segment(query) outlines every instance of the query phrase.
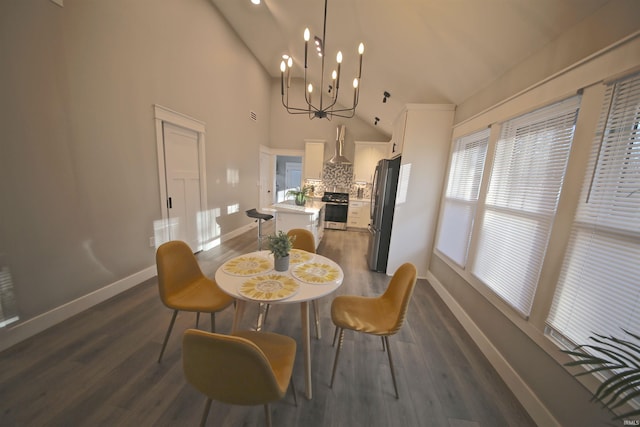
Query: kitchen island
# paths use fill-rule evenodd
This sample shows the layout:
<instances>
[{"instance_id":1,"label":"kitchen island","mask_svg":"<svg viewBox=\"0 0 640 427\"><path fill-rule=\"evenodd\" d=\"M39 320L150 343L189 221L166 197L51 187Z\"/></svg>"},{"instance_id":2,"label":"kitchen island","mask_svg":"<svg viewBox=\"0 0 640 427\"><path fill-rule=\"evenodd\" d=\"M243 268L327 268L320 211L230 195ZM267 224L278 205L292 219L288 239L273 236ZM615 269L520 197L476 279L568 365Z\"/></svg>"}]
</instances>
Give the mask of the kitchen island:
<instances>
[{"instance_id":1,"label":"kitchen island","mask_svg":"<svg viewBox=\"0 0 640 427\"><path fill-rule=\"evenodd\" d=\"M314 236L316 247L317 248L323 236L324 226L324 215L325 203L320 201L309 201L303 206L298 206L292 201L285 201L274 204L264 210L273 213L276 221L276 231L282 231L286 232L291 229L298 228L306 229L312 232Z\"/></svg>"}]
</instances>

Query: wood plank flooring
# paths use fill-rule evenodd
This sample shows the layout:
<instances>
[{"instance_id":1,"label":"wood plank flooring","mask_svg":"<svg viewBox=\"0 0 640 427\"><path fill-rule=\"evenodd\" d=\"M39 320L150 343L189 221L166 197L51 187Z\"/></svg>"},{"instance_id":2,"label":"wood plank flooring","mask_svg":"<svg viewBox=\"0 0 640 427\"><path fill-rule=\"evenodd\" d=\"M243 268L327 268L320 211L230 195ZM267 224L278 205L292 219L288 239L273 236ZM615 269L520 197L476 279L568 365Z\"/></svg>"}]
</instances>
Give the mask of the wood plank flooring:
<instances>
[{"instance_id":1,"label":"wood plank flooring","mask_svg":"<svg viewBox=\"0 0 640 427\"><path fill-rule=\"evenodd\" d=\"M451 427L496 426L534 426L533 422L425 279L419 280L402 331L390 338L397 374L400 399L395 399L387 358L379 338L347 331L333 390L329 386L335 348L331 344L334 329L329 316L331 299L338 294L377 295L385 289L389 279L386 275L368 271L365 258L367 235L363 232L327 230L318 251L341 264L345 272L344 285L333 295L320 300L322 340L312 339L313 400L304 398L304 374L298 305L272 305L265 329L293 336L299 342L294 377L299 400L297 408L290 393L282 401L272 404L273 426L382 426L447 426ZM161 364L155 363L172 313L160 303L155 278L7 350L0 354L0 426L196 426L199 422L205 399L185 382L182 371L180 342L183 330L195 326L195 314L180 313ZM248 426L265 425L263 407L232 406L213 402L208 421L209 426ZM256 249L255 231L250 231L198 256L204 272L211 276L226 259ZM233 314L230 308L216 316L217 331L224 333L230 331ZM250 328L257 316L257 308L250 305L245 316L246 328ZM209 330L209 316L201 316L201 328Z\"/></svg>"}]
</instances>

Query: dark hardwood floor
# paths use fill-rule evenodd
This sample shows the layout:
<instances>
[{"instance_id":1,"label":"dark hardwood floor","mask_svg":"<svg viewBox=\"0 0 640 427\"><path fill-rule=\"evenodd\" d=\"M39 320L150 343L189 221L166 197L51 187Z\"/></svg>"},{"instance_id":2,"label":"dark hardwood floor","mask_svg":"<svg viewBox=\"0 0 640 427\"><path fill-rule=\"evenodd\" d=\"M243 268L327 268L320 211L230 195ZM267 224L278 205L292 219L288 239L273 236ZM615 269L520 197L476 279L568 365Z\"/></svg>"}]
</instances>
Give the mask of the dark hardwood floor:
<instances>
[{"instance_id":1,"label":"dark hardwood floor","mask_svg":"<svg viewBox=\"0 0 640 427\"><path fill-rule=\"evenodd\" d=\"M379 338L347 331L333 390L328 387L335 349L331 344L334 329L329 316L331 295L320 300L322 340L312 339L313 400L305 399L298 305L272 305L265 329L293 336L299 343L293 379L299 394L297 408L290 393L282 401L271 404L274 426L452 426L534 426L533 422L425 279L419 280L402 330L390 340L396 366L400 399L395 399L387 360ZM185 382L182 371L180 342L183 330L195 326L195 314L180 312L161 365L156 362L171 313L158 299L156 280L152 279L5 351L0 354L0 426L197 426L205 399ZM365 258L367 233L327 230L318 252L337 261L345 270L345 282L336 294L376 295L384 290L389 279L386 275L368 271ZM207 425L229 426L264 425L263 407L232 406L213 402ZM226 259L256 249L255 231L250 231L198 256L204 272L211 276ZM216 316L218 332L227 333L231 327L233 309L229 308ZM249 307L245 317L247 329L256 318L257 308ZM200 328L209 330L208 316L202 316Z\"/></svg>"}]
</instances>

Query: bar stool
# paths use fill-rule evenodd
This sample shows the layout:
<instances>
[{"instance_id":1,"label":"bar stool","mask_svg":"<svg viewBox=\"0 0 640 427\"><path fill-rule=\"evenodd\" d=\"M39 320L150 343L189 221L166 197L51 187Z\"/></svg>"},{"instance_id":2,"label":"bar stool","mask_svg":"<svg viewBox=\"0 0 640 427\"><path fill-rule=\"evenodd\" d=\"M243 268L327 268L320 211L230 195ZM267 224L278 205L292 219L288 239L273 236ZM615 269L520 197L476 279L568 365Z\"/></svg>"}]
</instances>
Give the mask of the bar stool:
<instances>
[{"instance_id":1,"label":"bar stool","mask_svg":"<svg viewBox=\"0 0 640 427\"><path fill-rule=\"evenodd\" d=\"M261 228L263 221L268 221L272 219L273 215L261 213L254 208L253 208L246 211L247 216L255 219L258 223L258 236L257 240L258 244L258 250L262 250L262 240L264 236L262 234ZM266 321L267 313L268 315L269 305L264 303L259 303L259 311L255 329L257 331L261 331L263 326Z\"/></svg>"},{"instance_id":2,"label":"bar stool","mask_svg":"<svg viewBox=\"0 0 640 427\"><path fill-rule=\"evenodd\" d=\"M273 219L273 215L261 213L254 208L245 211L248 217L253 218L258 222L258 236L257 240L258 244L258 250L262 250L261 244L263 237L261 229L262 223L263 221L267 221Z\"/></svg>"}]
</instances>

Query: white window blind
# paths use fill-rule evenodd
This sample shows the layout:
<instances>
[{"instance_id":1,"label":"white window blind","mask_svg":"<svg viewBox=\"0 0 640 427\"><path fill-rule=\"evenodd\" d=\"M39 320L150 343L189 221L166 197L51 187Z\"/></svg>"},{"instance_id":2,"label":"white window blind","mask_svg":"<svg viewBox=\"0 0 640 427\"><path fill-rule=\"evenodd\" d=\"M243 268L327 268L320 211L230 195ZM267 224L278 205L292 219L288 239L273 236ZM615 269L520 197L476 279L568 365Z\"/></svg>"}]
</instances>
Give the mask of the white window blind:
<instances>
[{"instance_id":1,"label":"white window blind","mask_svg":"<svg viewBox=\"0 0 640 427\"><path fill-rule=\"evenodd\" d=\"M486 129L457 139L454 148L452 155L443 209L436 248L463 268L466 264L468 249L475 215L478 197L485 161L490 129Z\"/></svg>"},{"instance_id":2,"label":"white window blind","mask_svg":"<svg viewBox=\"0 0 640 427\"><path fill-rule=\"evenodd\" d=\"M584 184L562 270L547 323L551 328L574 344L583 344L595 333L622 337L621 327L636 333L640 331L640 76L637 74L608 86L603 109L591 155L591 161Z\"/></svg>"},{"instance_id":3,"label":"white window blind","mask_svg":"<svg viewBox=\"0 0 640 427\"><path fill-rule=\"evenodd\" d=\"M496 149L495 157L485 203L476 256L472 266L472 273L504 300L525 316L529 315L561 189L571 146L580 98L576 96L562 102L548 106L504 123Z\"/></svg>"}]
</instances>

